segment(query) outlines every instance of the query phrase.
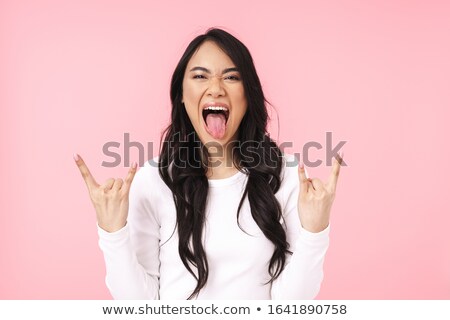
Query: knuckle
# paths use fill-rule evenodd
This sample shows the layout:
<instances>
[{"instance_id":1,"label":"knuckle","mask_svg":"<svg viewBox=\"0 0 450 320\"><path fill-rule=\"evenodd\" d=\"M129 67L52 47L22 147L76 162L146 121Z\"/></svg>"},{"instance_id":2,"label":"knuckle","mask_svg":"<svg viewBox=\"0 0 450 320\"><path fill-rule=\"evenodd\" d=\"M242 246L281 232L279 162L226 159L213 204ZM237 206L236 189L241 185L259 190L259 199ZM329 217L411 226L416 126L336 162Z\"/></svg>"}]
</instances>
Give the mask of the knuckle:
<instances>
[{"instance_id":1,"label":"knuckle","mask_svg":"<svg viewBox=\"0 0 450 320\"><path fill-rule=\"evenodd\" d=\"M107 196L110 191L111 190L107 187L103 186L100 190L101 197L102 196L104 197Z\"/></svg>"},{"instance_id":2,"label":"knuckle","mask_svg":"<svg viewBox=\"0 0 450 320\"><path fill-rule=\"evenodd\" d=\"M114 192L110 190L110 191L104 193L104 195L105 199L109 201L113 199L115 195L115 193Z\"/></svg>"},{"instance_id":3,"label":"knuckle","mask_svg":"<svg viewBox=\"0 0 450 320\"><path fill-rule=\"evenodd\" d=\"M326 198L326 193L322 192L321 192L317 195L317 199L322 201L323 200Z\"/></svg>"},{"instance_id":4,"label":"knuckle","mask_svg":"<svg viewBox=\"0 0 450 320\"><path fill-rule=\"evenodd\" d=\"M121 200L125 200L128 199L128 192L124 191L121 191L119 195Z\"/></svg>"}]
</instances>

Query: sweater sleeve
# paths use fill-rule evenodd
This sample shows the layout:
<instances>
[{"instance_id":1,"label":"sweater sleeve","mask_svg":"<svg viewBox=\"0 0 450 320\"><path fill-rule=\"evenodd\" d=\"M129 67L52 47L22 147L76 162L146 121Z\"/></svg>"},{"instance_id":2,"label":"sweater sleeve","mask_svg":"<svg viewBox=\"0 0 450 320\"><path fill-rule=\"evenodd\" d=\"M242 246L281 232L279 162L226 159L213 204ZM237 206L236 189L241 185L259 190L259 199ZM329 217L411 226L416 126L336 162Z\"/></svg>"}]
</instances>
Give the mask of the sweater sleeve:
<instances>
[{"instance_id":1,"label":"sweater sleeve","mask_svg":"<svg viewBox=\"0 0 450 320\"><path fill-rule=\"evenodd\" d=\"M109 233L98 227L99 245L103 253L106 267L106 284L111 294L114 299L159 299L159 224L151 206L149 194L152 180L149 174L148 162L146 165L137 172L130 188L128 220L125 227L113 233Z\"/></svg>"},{"instance_id":2,"label":"sweater sleeve","mask_svg":"<svg viewBox=\"0 0 450 320\"><path fill-rule=\"evenodd\" d=\"M272 299L314 299L319 292L323 277L323 267L325 255L329 245L329 236L330 226L318 233L313 233L302 228L298 214L298 199L300 187L298 171L298 164L292 165L295 158L291 157L288 165L285 166L285 171L282 186L283 191L282 196L284 200L283 217L287 233L287 240L290 245L289 249L293 254L288 254L286 260L286 266L280 275L272 284L271 293Z\"/></svg>"}]
</instances>

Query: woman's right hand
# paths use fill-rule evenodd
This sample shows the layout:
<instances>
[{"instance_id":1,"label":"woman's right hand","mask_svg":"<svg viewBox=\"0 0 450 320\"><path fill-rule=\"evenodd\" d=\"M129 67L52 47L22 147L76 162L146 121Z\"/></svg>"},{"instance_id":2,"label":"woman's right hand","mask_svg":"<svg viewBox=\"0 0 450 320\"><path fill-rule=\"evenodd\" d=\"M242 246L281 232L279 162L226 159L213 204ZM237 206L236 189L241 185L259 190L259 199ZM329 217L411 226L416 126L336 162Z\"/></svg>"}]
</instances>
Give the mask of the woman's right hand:
<instances>
[{"instance_id":1,"label":"woman's right hand","mask_svg":"<svg viewBox=\"0 0 450 320\"><path fill-rule=\"evenodd\" d=\"M134 161L125 180L111 178L106 181L103 185L99 185L95 180L83 160L78 154L74 154L74 159L87 186L91 200L95 208L99 227L108 232L114 232L119 230L125 226L127 221L129 202L129 192L131 184L137 170L137 165Z\"/></svg>"}]
</instances>

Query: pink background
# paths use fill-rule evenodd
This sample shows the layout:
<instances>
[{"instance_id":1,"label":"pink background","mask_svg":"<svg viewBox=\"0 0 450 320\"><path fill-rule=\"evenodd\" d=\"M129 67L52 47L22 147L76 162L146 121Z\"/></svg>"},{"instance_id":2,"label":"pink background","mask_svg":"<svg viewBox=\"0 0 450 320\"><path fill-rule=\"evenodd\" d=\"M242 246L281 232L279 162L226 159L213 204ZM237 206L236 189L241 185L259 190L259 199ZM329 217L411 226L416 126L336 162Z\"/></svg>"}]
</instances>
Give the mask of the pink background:
<instances>
[{"instance_id":1,"label":"pink background","mask_svg":"<svg viewBox=\"0 0 450 320\"><path fill-rule=\"evenodd\" d=\"M292 141L294 146L288 152L299 152L307 141L316 141L325 146L325 133L332 130L334 145L345 140L345 160L350 165L342 170L332 216L331 244L325 266L325 278L318 299L450 299L450 213L449 194L450 20L449 1L275 1L270 4L247 4L243 1L96 1L4 1L0 1L0 139L1 143L0 266L0 299L110 299L104 283L105 268L97 242L95 214L86 189L72 158L72 152L79 152L83 157L100 183L111 176L124 176L127 170L124 166L107 168L101 166L102 161L111 161L102 153L102 145L109 141L123 142L126 131L134 141L155 143L151 156L157 154L161 130L168 122L170 109L168 94L171 74L184 49L191 39L211 26L222 26L242 40L252 53L268 99L273 103L271 133L279 142ZM309 168L309 175L327 179L330 167ZM323 149L311 154L314 158L325 159ZM131 160L139 160L134 147Z\"/></svg>"}]
</instances>

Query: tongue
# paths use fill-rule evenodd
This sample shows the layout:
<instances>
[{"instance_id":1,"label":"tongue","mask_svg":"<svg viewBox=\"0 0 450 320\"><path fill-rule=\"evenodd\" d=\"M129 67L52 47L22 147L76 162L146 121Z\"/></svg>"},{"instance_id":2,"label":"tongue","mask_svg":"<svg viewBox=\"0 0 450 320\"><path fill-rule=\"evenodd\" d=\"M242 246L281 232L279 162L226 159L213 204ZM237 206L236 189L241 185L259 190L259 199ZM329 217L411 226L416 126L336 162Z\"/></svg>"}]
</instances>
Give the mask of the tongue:
<instances>
[{"instance_id":1,"label":"tongue","mask_svg":"<svg viewBox=\"0 0 450 320\"><path fill-rule=\"evenodd\" d=\"M225 115L221 113L215 114L211 113L207 115L206 120L207 129L208 133L216 139L221 139L224 137L225 133L226 122Z\"/></svg>"}]
</instances>

